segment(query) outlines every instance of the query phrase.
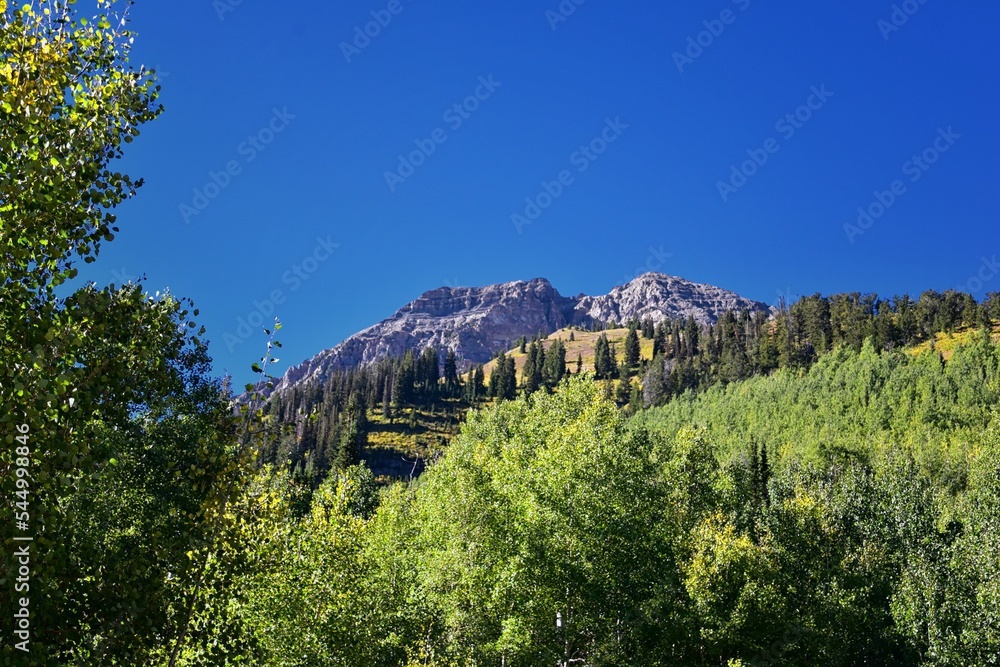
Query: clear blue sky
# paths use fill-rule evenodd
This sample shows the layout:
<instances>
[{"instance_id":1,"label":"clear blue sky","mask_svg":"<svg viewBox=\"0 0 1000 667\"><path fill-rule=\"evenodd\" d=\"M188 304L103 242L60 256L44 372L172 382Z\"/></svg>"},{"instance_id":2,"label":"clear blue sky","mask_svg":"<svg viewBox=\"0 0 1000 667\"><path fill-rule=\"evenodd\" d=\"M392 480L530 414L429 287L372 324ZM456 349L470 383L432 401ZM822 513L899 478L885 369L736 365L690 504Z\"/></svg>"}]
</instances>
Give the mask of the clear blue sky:
<instances>
[{"instance_id":1,"label":"clear blue sky","mask_svg":"<svg viewBox=\"0 0 1000 667\"><path fill-rule=\"evenodd\" d=\"M249 364L261 354L262 334L242 341L237 319L248 319L278 292L284 346L281 371L381 319L428 289L446 284L475 285L545 276L564 294L602 294L647 266L767 301L816 292L873 291L883 295L956 287L1000 271L982 264L1000 253L998 230L1000 5L911 0L894 15L893 3L771 3L755 0L673 3L564 2L565 17L557 0L478 3L416 0L275 4L251 0L139 1L133 12L137 61L161 69L165 111L130 147L122 168L148 184L118 212L121 232L86 276L103 284L146 273L149 291L164 289L193 298L208 329L217 370L247 382ZM900 193L878 218L848 234L861 206L879 214L875 193L893 190ZM515 225L512 214L526 215L526 197L548 205L530 224ZM419 150L435 149L411 174L398 158ZM980 296L1000 288L1000 274L970 285ZM389 24L367 26L375 38L355 39L374 15ZM753 175L733 178L732 165Z\"/></svg>"}]
</instances>

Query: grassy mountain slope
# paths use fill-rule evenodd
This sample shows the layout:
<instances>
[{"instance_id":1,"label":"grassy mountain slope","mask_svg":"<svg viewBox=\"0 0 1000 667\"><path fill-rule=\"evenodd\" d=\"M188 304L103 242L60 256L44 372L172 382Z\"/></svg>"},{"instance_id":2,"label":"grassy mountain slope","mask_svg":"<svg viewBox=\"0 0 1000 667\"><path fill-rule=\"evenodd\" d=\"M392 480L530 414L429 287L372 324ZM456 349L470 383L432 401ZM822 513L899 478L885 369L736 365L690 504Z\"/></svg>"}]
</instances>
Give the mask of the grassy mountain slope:
<instances>
[{"instance_id":1,"label":"grassy mountain slope","mask_svg":"<svg viewBox=\"0 0 1000 667\"><path fill-rule=\"evenodd\" d=\"M601 335L606 335L610 343L614 344L618 363L624 360L624 340L628 332L626 328L609 329L603 332L592 332L576 327L569 327L559 330L545 337L542 342L547 351L556 340L562 340L566 349L567 369L576 374L576 363L578 356L582 356L582 371L585 373L594 371L594 358L596 344ZM518 346L506 352L507 356L514 358L519 380L527 357L526 353L521 353ZM652 356L653 340L640 337L641 357L645 360L650 360ZM497 363L494 359L483 367L487 382ZM573 340L569 340L572 333Z\"/></svg>"}]
</instances>

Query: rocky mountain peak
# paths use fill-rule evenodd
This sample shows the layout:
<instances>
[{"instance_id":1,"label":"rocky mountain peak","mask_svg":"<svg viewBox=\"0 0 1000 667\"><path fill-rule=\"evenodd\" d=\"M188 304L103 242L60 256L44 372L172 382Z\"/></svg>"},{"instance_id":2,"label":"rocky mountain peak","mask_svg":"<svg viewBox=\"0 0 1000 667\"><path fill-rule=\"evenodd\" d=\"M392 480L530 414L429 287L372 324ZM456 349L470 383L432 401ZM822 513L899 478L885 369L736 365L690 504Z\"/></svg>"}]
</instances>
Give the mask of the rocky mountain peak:
<instances>
[{"instance_id":1,"label":"rocky mountain peak","mask_svg":"<svg viewBox=\"0 0 1000 667\"><path fill-rule=\"evenodd\" d=\"M593 320L605 322L611 321L622 323L631 319L651 319L656 323L669 319L694 317L697 322L704 324L714 323L726 310L768 310L768 305L743 298L737 294L711 285L695 283L678 277L660 273L651 272L643 274L626 284L615 287L607 295L596 297L584 297L579 300L577 310Z\"/></svg>"},{"instance_id":2,"label":"rocky mountain peak","mask_svg":"<svg viewBox=\"0 0 1000 667\"><path fill-rule=\"evenodd\" d=\"M563 297L545 277L477 287L441 287L427 291L391 316L289 370L279 384L278 389L306 380L323 380L330 371L370 363L386 357L401 356L408 350L419 351L431 345L441 351L453 349L464 367L489 361L495 352L508 349L522 336L545 335L570 325L586 326L594 322L624 322L634 318L650 318L656 323L669 319L693 317L700 323L713 323L727 310L767 310L768 306L714 286L694 283L677 277L659 273L646 273L602 296Z\"/></svg>"}]
</instances>

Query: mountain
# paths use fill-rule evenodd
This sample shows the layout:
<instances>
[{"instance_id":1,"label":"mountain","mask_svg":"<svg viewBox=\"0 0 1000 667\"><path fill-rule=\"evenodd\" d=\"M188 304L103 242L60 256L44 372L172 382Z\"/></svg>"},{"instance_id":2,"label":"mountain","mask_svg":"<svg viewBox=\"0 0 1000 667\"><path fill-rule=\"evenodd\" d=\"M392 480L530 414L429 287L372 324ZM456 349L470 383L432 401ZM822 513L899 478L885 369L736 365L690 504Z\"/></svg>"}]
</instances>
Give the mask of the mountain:
<instances>
[{"instance_id":1,"label":"mountain","mask_svg":"<svg viewBox=\"0 0 1000 667\"><path fill-rule=\"evenodd\" d=\"M608 294L596 297L584 296L578 298L576 309L577 316L590 321L623 323L632 319L651 319L656 324L666 319L687 318L692 315L697 322L704 324L714 323L725 311L768 310L768 305L746 299L733 292L709 285L694 283L677 277L656 273L646 273L624 285L616 287Z\"/></svg>"},{"instance_id":2,"label":"mountain","mask_svg":"<svg viewBox=\"0 0 1000 667\"><path fill-rule=\"evenodd\" d=\"M733 292L659 273L646 273L602 296L564 297L544 278L478 287L443 287L427 292L386 319L350 337L341 343L288 370L275 389L280 390L304 380L323 380L329 371L353 367L391 356L401 356L408 350L419 351L430 345L440 350L453 349L464 367L489 361L495 352L508 349L522 336L530 337L540 332L546 335L567 326L586 326L596 322L623 322L635 318L651 318L655 322L692 316L700 323L713 323L727 310L769 310L766 304L744 298Z\"/></svg>"}]
</instances>

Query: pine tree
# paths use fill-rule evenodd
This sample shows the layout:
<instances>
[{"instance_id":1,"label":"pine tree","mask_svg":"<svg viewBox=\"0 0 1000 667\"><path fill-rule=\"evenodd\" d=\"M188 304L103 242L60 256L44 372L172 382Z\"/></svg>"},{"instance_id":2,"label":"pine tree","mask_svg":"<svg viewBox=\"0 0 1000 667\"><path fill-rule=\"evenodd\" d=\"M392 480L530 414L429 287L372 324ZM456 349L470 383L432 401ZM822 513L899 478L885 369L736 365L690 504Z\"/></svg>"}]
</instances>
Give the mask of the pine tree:
<instances>
[{"instance_id":1,"label":"pine tree","mask_svg":"<svg viewBox=\"0 0 1000 667\"><path fill-rule=\"evenodd\" d=\"M522 372L524 389L526 393L531 394L538 390L542 384L543 380L544 349L540 340L534 339L529 347L525 364Z\"/></svg>"},{"instance_id":2,"label":"pine tree","mask_svg":"<svg viewBox=\"0 0 1000 667\"><path fill-rule=\"evenodd\" d=\"M693 358L699 353L699 327L693 316L690 315L685 326L684 335L685 342L687 346L687 353L688 357Z\"/></svg>"},{"instance_id":3,"label":"pine tree","mask_svg":"<svg viewBox=\"0 0 1000 667\"><path fill-rule=\"evenodd\" d=\"M537 390L539 385L533 381L536 377L535 366L535 355L533 354L534 344L528 349L525 364L522 369L522 385L525 392L530 394Z\"/></svg>"},{"instance_id":4,"label":"pine tree","mask_svg":"<svg viewBox=\"0 0 1000 667\"><path fill-rule=\"evenodd\" d=\"M638 366L641 358L641 348L636 329L633 325L629 329L625 339L624 356L625 356L624 363L626 369L632 369Z\"/></svg>"},{"instance_id":5,"label":"pine tree","mask_svg":"<svg viewBox=\"0 0 1000 667\"><path fill-rule=\"evenodd\" d=\"M603 334L598 338L595 348L595 375L596 379L612 379L618 376L618 371L614 348L609 342L605 334Z\"/></svg>"},{"instance_id":6,"label":"pine tree","mask_svg":"<svg viewBox=\"0 0 1000 667\"><path fill-rule=\"evenodd\" d=\"M352 393L344 416L345 424L340 433L340 442L333 465L334 469L341 471L360 462L362 449L367 445L367 421L366 408L361 397L358 393Z\"/></svg>"},{"instance_id":7,"label":"pine tree","mask_svg":"<svg viewBox=\"0 0 1000 667\"><path fill-rule=\"evenodd\" d=\"M543 381L546 387L552 388L559 384L566 372L566 351L562 339L555 341L545 354L543 369Z\"/></svg>"},{"instance_id":8,"label":"pine tree","mask_svg":"<svg viewBox=\"0 0 1000 667\"><path fill-rule=\"evenodd\" d=\"M609 354L606 336L602 334L597 340L595 344L594 355L594 365L595 379L599 380L608 377L609 369L609 365L608 358Z\"/></svg>"},{"instance_id":9,"label":"pine tree","mask_svg":"<svg viewBox=\"0 0 1000 667\"><path fill-rule=\"evenodd\" d=\"M445 386L450 395L454 395L460 384L457 368L457 362L454 350L449 349L446 358L444 368L444 378Z\"/></svg>"},{"instance_id":10,"label":"pine tree","mask_svg":"<svg viewBox=\"0 0 1000 667\"><path fill-rule=\"evenodd\" d=\"M659 326L656 328L654 336L653 353L652 355L654 359L659 354L666 354L668 350L667 347L667 326L666 322L661 322Z\"/></svg>"},{"instance_id":11,"label":"pine tree","mask_svg":"<svg viewBox=\"0 0 1000 667\"><path fill-rule=\"evenodd\" d=\"M440 372L438 352L433 347L426 347L416 363L416 383L424 392L431 393L436 391Z\"/></svg>"},{"instance_id":12,"label":"pine tree","mask_svg":"<svg viewBox=\"0 0 1000 667\"><path fill-rule=\"evenodd\" d=\"M676 359L680 359L686 355L685 346L682 340L680 323L679 320L675 320L672 327L670 335L670 342L669 357Z\"/></svg>"},{"instance_id":13,"label":"pine tree","mask_svg":"<svg viewBox=\"0 0 1000 667\"><path fill-rule=\"evenodd\" d=\"M390 379L387 375L384 384L382 399L382 407L383 417L391 423L393 419L393 415L391 403L392 393L392 384Z\"/></svg>"},{"instance_id":14,"label":"pine tree","mask_svg":"<svg viewBox=\"0 0 1000 667\"><path fill-rule=\"evenodd\" d=\"M500 391L499 398L507 400L513 400L516 395L516 366L513 357L505 357L503 365L503 373L502 377L503 381L500 387Z\"/></svg>"},{"instance_id":15,"label":"pine tree","mask_svg":"<svg viewBox=\"0 0 1000 667\"><path fill-rule=\"evenodd\" d=\"M654 339L655 335L655 329L654 324L652 318L645 318L642 322L642 334L643 338L650 339Z\"/></svg>"},{"instance_id":16,"label":"pine tree","mask_svg":"<svg viewBox=\"0 0 1000 667\"><path fill-rule=\"evenodd\" d=\"M505 366L505 355L502 351L495 359L495 366L489 380L489 392L490 396L496 398L500 397L502 376Z\"/></svg>"},{"instance_id":17,"label":"pine tree","mask_svg":"<svg viewBox=\"0 0 1000 667\"><path fill-rule=\"evenodd\" d=\"M578 353L578 357L576 363L576 374L581 374L583 366L582 353Z\"/></svg>"},{"instance_id":18,"label":"pine tree","mask_svg":"<svg viewBox=\"0 0 1000 667\"><path fill-rule=\"evenodd\" d=\"M478 398L484 396L486 392L484 381L484 369L481 364L476 366L472 381L473 393L473 401L478 400Z\"/></svg>"},{"instance_id":19,"label":"pine tree","mask_svg":"<svg viewBox=\"0 0 1000 667\"><path fill-rule=\"evenodd\" d=\"M398 409L411 403L413 398L415 379L414 358L411 350L407 350L403 357L394 379L393 390L393 403Z\"/></svg>"},{"instance_id":20,"label":"pine tree","mask_svg":"<svg viewBox=\"0 0 1000 667\"><path fill-rule=\"evenodd\" d=\"M496 366L490 378L490 394L495 397L502 400L512 400L516 395L516 367L513 357L509 357L502 351L496 360Z\"/></svg>"},{"instance_id":21,"label":"pine tree","mask_svg":"<svg viewBox=\"0 0 1000 667\"><path fill-rule=\"evenodd\" d=\"M989 292L984 303L985 316L989 324L996 324L1000 323L1000 292Z\"/></svg>"}]
</instances>

